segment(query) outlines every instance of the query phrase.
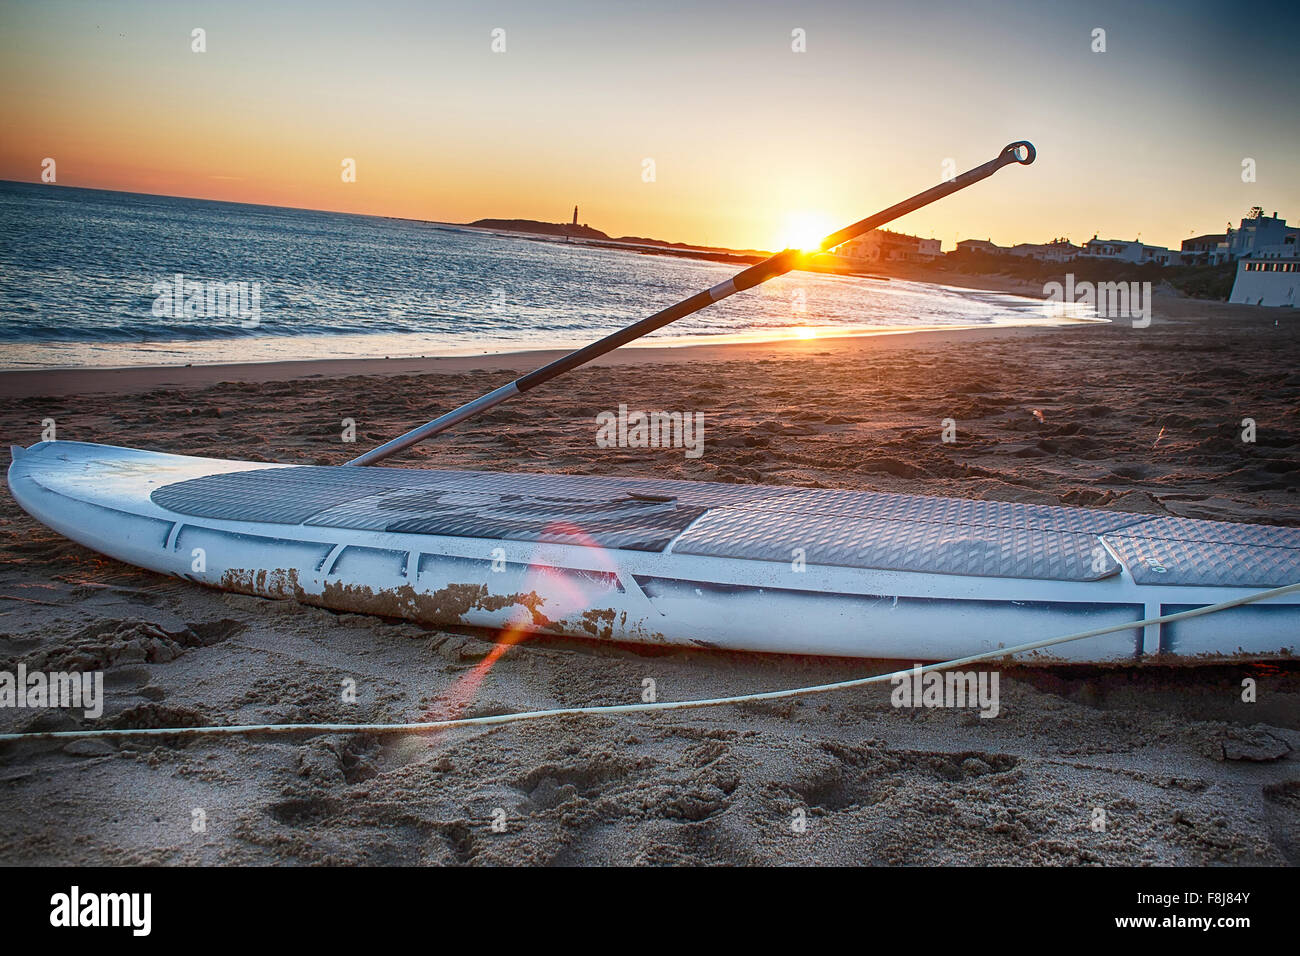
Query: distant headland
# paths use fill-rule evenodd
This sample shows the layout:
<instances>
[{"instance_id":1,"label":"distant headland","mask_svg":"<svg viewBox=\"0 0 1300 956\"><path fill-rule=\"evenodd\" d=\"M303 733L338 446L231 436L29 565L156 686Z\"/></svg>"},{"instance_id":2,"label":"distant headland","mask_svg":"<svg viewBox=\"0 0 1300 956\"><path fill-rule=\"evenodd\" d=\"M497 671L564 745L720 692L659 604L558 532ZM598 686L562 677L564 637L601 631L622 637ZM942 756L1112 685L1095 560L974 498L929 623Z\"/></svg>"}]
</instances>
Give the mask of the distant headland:
<instances>
[{"instance_id":1,"label":"distant headland","mask_svg":"<svg viewBox=\"0 0 1300 956\"><path fill-rule=\"evenodd\" d=\"M613 237L586 224L578 224L576 220L570 223L554 223L528 219L481 219L463 225L472 228L536 234L540 235L578 239L593 242L608 242L626 245L650 246L688 251L726 254L736 256L767 256L769 252L754 249L738 250L721 247L704 246L637 236L627 236Z\"/></svg>"},{"instance_id":2,"label":"distant headland","mask_svg":"<svg viewBox=\"0 0 1300 956\"><path fill-rule=\"evenodd\" d=\"M554 223L528 219L482 219L463 224L460 228L533 236L549 240L576 241L586 245L636 252L746 264L752 264L768 257L769 252L754 249L738 250L719 247L702 246L645 237L631 236L612 237L600 230L577 222L576 207L574 221L569 223Z\"/></svg>"}]
</instances>

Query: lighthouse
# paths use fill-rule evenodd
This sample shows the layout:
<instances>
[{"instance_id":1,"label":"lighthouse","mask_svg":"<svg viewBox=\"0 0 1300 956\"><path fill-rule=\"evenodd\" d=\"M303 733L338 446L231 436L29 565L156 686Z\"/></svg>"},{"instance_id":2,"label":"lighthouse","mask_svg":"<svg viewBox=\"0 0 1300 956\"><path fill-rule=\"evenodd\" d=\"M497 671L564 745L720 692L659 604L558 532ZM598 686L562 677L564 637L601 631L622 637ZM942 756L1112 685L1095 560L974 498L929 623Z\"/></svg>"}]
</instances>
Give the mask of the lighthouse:
<instances>
[{"instance_id":1,"label":"lighthouse","mask_svg":"<svg viewBox=\"0 0 1300 956\"><path fill-rule=\"evenodd\" d=\"M573 213L572 225L575 227L578 225L578 207L579 206L575 205Z\"/></svg>"}]
</instances>

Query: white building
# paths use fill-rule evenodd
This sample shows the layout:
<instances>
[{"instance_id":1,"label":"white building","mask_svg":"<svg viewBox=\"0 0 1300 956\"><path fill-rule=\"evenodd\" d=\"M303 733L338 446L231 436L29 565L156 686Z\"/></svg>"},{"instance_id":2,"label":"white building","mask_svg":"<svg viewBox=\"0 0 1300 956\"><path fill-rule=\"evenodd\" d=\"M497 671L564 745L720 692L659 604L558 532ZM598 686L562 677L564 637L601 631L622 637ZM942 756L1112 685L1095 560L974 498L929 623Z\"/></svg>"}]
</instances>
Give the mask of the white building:
<instances>
[{"instance_id":1,"label":"white building","mask_svg":"<svg viewBox=\"0 0 1300 956\"><path fill-rule=\"evenodd\" d=\"M995 244L988 240L968 239L957 242L956 247L957 253L974 252L994 255L1006 253L1008 250Z\"/></svg>"},{"instance_id":2,"label":"white building","mask_svg":"<svg viewBox=\"0 0 1300 956\"><path fill-rule=\"evenodd\" d=\"M1283 244L1289 234L1296 232L1299 227L1289 225L1274 212L1272 216L1264 216L1261 209L1254 207L1249 216L1241 220L1239 229L1229 231L1227 238L1230 254L1234 258L1250 255L1263 248Z\"/></svg>"},{"instance_id":3,"label":"white building","mask_svg":"<svg viewBox=\"0 0 1300 956\"><path fill-rule=\"evenodd\" d=\"M1012 247L1008 250L1011 255L1036 259L1040 261L1055 262L1064 262L1072 260L1083 252L1081 248L1072 244L1066 239L1060 238L1047 243L1022 243Z\"/></svg>"},{"instance_id":4,"label":"white building","mask_svg":"<svg viewBox=\"0 0 1300 956\"><path fill-rule=\"evenodd\" d=\"M1136 264L1155 263L1161 265L1179 264L1180 254L1165 247L1142 244L1139 240L1100 240L1095 236L1083 244L1082 257L1128 262Z\"/></svg>"},{"instance_id":5,"label":"white building","mask_svg":"<svg viewBox=\"0 0 1300 956\"><path fill-rule=\"evenodd\" d=\"M1300 231L1286 236L1283 242L1258 248L1253 253L1238 260L1238 269L1229 301L1238 304L1297 307L1297 289L1300 285Z\"/></svg>"},{"instance_id":6,"label":"white building","mask_svg":"<svg viewBox=\"0 0 1300 956\"><path fill-rule=\"evenodd\" d=\"M932 238L921 238L919 240L915 254L922 259L927 260L932 260L939 257L942 253L942 245L941 240Z\"/></svg>"},{"instance_id":7,"label":"white building","mask_svg":"<svg viewBox=\"0 0 1300 956\"><path fill-rule=\"evenodd\" d=\"M875 229L834 249L836 255L852 260L872 262L895 261L931 261L941 255L941 240L923 238L879 229Z\"/></svg>"},{"instance_id":8,"label":"white building","mask_svg":"<svg viewBox=\"0 0 1300 956\"><path fill-rule=\"evenodd\" d=\"M1228 242L1228 234L1207 234L1182 241L1180 252L1181 264L1192 266L1217 265L1227 261L1231 258Z\"/></svg>"},{"instance_id":9,"label":"white building","mask_svg":"<svg viewBox=\"0 0 1300 956\"><path fill-rule=\"evenodd\" d=\"M1010 255L1022 258L1032 258L1040 261L1057 262L1070 261L1082 253L1082 249L1062 237L1047 243L1021 243L1011 247L1001 247L987 240L972 239L962 240L957 243L956 248L957 253L979 253L991 255Z\"/></svg>"}]
</instances>

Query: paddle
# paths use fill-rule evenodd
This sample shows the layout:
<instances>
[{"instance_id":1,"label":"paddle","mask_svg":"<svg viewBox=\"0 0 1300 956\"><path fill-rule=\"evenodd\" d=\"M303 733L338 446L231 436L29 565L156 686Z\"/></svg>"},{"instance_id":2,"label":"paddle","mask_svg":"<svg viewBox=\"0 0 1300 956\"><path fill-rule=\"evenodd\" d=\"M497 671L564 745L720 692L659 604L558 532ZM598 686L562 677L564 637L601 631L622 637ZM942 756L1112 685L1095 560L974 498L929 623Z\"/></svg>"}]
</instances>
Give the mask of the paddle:
<instances>
[{"instance_id":1,"label":"paddle","mask_svg":"<svg viewBox=\"0 0 1300 956\"><path fill-rule=\"evenodd\" d=\"M1011 163L1031 164L1036 156L1035 147L1025 140L1007 145L996 158L836 232L822 240L817 250L787 249L742 271L732 278L686 299L554 361L373 449L347 463L351 465L371 465L482 412L662 327L701 310L721 299L793 270L805 256L829 250L871 230L986 178Z\"/></svg>"}]
</instances>

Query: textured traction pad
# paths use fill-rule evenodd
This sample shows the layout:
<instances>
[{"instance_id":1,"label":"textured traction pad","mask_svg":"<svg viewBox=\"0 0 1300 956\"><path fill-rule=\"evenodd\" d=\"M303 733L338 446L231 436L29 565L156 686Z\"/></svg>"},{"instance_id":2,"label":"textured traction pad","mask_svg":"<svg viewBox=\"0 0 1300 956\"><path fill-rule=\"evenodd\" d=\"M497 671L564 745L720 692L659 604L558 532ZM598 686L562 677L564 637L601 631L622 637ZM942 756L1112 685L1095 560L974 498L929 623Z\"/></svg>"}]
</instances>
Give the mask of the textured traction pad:
<instances>
[{"instance_id":1,"label":"textured traction pad","mask_svg":"<svg viewBox=\"0 0 1300 956\"><path fill-rule=\"evenodd\" d=\"M164 486L151 493L154 504L193 517L391 532L590 545L607 548L660 551L705 510L702 506L684 506L670 496L646 500L612 488L615 494L574 494L560 476L537 476L544 482L514 481L496 482L497 492L484 490L484 482L456 481L465 474L405 470L308 466L207 476Z\"/></svg>"},{"instance_id":2,"label":"textured traction pad","mask_svg":"<svg viewBox=\"0 0 1300 956\"><path fill-rule=\"evenodd\" d=\"M1165 518L1111 511L882 493L595 476L453 472L358 467L300 466L217 474L170 484L152 492L154 504L191 517L392 532L579 544L626 550L672 551L678 554L789 562L801 551L808 564L883 570L1073 581L1104 579L1120 570L1110 551L1120 555L1140 583L1274 586L1300 580L1300 529Z\"/></svg>"},{"instance_id":3,"label":"textured traction pad","mask_svg":"<svg viewBox=\"0 0 1300 956\"><path fill-rule=\"evenodd\" d=\"M1242 587L1276 587L1300 581L1300 529L1273 526L1245 525L1171 517L1161 517L1105 535L1106 542L1122 559L1138 583Z\"/></svg>"},{"instance_id":4,"label":"textured traction pad","mask_svg":"<svg viewBox=\"0 0 1300 956\"><path fill-rule=\"evenodd\" d=\"M807 564L917 572L1080 581L1100 579L1118 572L1118 566L1094 534L1061 532L896 519L856 519L836 515L772 513L713 508L674 544L673 553L790 562L801 553Z\"/></svg>"}]
</instances>

